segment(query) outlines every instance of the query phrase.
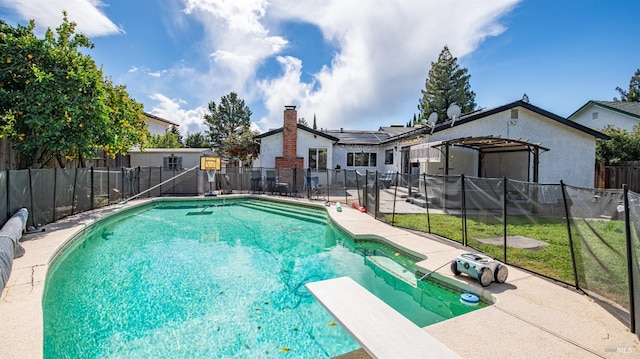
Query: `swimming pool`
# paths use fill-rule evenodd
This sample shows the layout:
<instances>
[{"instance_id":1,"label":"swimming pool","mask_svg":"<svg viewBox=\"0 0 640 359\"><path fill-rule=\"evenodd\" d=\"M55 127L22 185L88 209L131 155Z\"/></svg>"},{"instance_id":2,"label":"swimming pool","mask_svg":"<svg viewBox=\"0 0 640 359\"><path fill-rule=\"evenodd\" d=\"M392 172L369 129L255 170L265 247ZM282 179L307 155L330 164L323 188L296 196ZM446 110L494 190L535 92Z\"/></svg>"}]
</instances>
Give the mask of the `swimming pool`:
<instances>
[{"instance_id":1,"label":"swimming pool","mask_svg":"<svg viewBox=\"0 0 640 359\"><path fill-rule=\"evenodd\" d=\"M92 226L58 257L48 273L43 301L44 329L44 357L271 357L282 354L292 357L329 358L355 349L359 346L317 303L303 286L309 282L348 275L421 327L476 309L459 303L459 294L435 286L412 282L411 258L374 242L355 243L335 227L326 223L328 219L325 209L287 207L283 209L264 201L238 199L188 202L163 201L139 207L105 219Z\"/></svg>"}]
</instances>

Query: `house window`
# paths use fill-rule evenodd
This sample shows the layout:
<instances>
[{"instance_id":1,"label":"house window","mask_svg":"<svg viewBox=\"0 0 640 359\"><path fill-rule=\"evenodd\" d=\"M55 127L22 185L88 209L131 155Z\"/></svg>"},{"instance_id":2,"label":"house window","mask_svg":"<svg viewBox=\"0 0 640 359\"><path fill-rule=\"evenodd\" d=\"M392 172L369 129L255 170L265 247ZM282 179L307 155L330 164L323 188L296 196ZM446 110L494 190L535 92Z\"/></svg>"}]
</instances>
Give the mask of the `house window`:
<instances>
[{"instance_id":1,"label":"house window","mask_svg":"<svg viewBox=\"0 0 640 359\"><path fill-rule=\"evenodd\" d=\"M597 120L598 118L598 112L593 112L592 115L592 120Z\"/></svg>"},{"instance_id":2,"label":"house window","mask_svg":"<svg viewBox=\"0 0 640 359\"><path fill-rule=\"evenodd\" d=\"M182 157L172 155L163 158L163 168L166 170L178 170L182 169Z\"/></svg>"},{"instance_id":3,"label":"house window","mask_svg":"<svg viewBox=\"0 0 640 359\"><path fill-rule=\"evenodd\" d=\"M393 158L394 150L392 149L387 149L389 150L385 150L385 164L393 164Z\"/></svg>"},{"instance_id":4,"label":"house window","mask_svg":"<svg viewBox=\"0 0 640 359\"><path fill-rule=\"evenodd\" d=\"M309 148L309 168L313 170L327 170L327 148Z\"/></svg>"},{"instance_id":5,"label":"house window","mask_svg":"<svg viewBox=\"0 0 640 359\"><path fill-rule=\"evenodd\" d=\"M361 152L347 152L347 166L370 167L377 167L377 153Z\"/></svg>"},{"instance_id":6,"label":"house window","mask_svg":"<svg viewBox=\"0 0 640 359\"><path fill-rule=\"evenodd\" d=\"M518 110L517 108L513 108L512 110L511 108L511 119L518 119Z\"/></svg>"}]
</instances>

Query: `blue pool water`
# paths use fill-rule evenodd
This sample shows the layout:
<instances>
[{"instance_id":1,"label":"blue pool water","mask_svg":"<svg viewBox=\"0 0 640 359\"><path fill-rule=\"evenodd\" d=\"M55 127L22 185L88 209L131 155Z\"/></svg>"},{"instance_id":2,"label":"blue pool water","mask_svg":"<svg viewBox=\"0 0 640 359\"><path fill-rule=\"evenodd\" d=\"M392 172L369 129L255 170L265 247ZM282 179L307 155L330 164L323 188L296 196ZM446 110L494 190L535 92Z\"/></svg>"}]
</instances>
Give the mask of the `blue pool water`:
<instances>
[{"instance_id":1,"label":"blue pool water","mask_svg":"<svg viewBox=\"0 0 640 359\"><path fill-rule=\"evenodd\" d=\"M411 284L411 260L387 248L373 242L355 243L334 227L323 222L322 212L311 221L267 212L267 205L246 206L241 202L198 202L167 202L127 212L102 221L88 230L55 262L48 273L43 301L44 323L44 357L49 358L269 358L279 356L302 358L328 358L357 349L358 345L314 299L304 287L305 283L348 275L421 327L476 309L461 304L457 293L424 283ZM392 275L383 268L395 271Z\"/></svg>"}]
</instances>

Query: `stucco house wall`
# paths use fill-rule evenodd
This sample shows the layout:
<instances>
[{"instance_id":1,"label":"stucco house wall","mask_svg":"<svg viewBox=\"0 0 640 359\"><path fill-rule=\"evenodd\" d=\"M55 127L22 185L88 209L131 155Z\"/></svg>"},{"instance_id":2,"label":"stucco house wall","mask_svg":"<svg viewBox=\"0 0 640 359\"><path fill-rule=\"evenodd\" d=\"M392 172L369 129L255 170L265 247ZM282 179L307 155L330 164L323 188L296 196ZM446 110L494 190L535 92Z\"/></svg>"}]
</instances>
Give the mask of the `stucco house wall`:
<instances>
[{"instance_id":1,"label":"stucco house wall","mask_svg":"<svg viewBox=\"0 0 640 359\"><path fill-rule=\"evenodd\" d=\"M569 120L594 129L602 130L608 125L626 130L628 132L632 132L634 127L640 123L640 103L615 102L611 101L589 101L574 113L568 117Z\"/></svg>"},{"instance_id":2,"label":"stucco house wall","mask_svg":"<svg viewBox=\"0 0 640 359\"><path fill-rule=\"evenodd\" d=\"M596 140L608 138L604 134L556 115L523 101L518 101L505 105L464 115L451 125L450 121L436 125L435 129L416 127L395 135L382 131L317 131L298 125L296 153L306 169L309 165L309 148L328 148L327 168L334 169L338 166L347 170L389 172L445 174L445 155L418 157L410 152L416 147L464 138L478 138L487 137L517 140L529 146L537 145L542 147L539 153L538 182L558 184L561 179L568 184L583 187L593 187L594 179L595 151ZM534 181L535 156L529 151L508 152L484 154L482 168L478 151L459 146L449 146L448 174L498 178L503 176L524 181ZM261 141L260 167L276 167L275 159L283 153L283 129L276 129L256 137ZM347 156L349 152L376 153L376 166L347 166ZM386 149L393 149L393 164L384 164ZM407 160L411 163L405 168Z\"/></svg>"},{"instance_id":3,"label":"stucco house wall","mask_svg":"<svg viewBox=\"0 0 640 359\"><path fill-rule=\"evenodd\" d=\"M518 107L518 119L511 119L511 110L507 110L446 130L438 132L430 137L430 141L440 141L455 138L492 135L496 137L517 139L537 144L550 149L550 151L541 152L539 166L539 183L557 183L561 180L568 184L577 186L592 187L594 182L595 150L595 137L565 125L522 107ZM533 173L533 158L528 169L531 177ZM466 174L476 176L477 174L467 173ZM534 179L530 177L529 182ZM455 162L455 152L453 156Z\"/></svg>"},{"instance_id":4,"label":"stucco house wall","mask_svg":"<svg viewBox=\"0 0 640 359\"><path fill-rule=\"evenodd\" d=\"M179 125L170 121L148 113L145 113L145 117L147 118L148 128L150 134L155 135L163 135L173 127L178 127Z\"/></svg>"},{"instance_id":5,"label":"stucco house wall","mask_svg":"<svg viewBox=\"0 0 640 359\"><path fill-rule=\"evenodd\" d=\"M210 156L214 155L212 149L182 148L174 148L172 149L163 148L159 149L145 149L144 151L136 150L129 152L132 167L164 167L164 158L170 156L182 157L182 169L189 169L200 165L200 157L205 155Z\"/></svg>"}]
</instances>

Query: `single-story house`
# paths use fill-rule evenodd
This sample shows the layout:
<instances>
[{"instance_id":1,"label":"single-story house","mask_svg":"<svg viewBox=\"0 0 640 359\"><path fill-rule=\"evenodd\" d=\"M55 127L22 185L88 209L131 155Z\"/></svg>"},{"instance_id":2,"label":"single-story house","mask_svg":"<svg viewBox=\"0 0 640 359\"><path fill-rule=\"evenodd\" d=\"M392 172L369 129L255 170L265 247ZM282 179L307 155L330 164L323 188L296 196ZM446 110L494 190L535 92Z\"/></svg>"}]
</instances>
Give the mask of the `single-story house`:
<instances>
[{"instance_id":1,"label":"single-story house","mask_svg":"<svg viewBox=\"0 0 640 359\"><path fill-rule=\"evenodd\" d=\"M216 156L211 148L148 148L141 151L140 149L134 149L129 152L131 167L161 167L165 170L183 170L192 168L200 165L200 156Z\"/></svg>"},{"instance_id":2,"label":"single-story house","mask_svg":"<svg viewBox=\"0 0 640 359\"><path fill-rule=\"evenodd\" d=\"M283 127L255 136L260 143L260 153L259 166L266 168L310 168L314 173L338 168L362 172L367 171L455 175L462 174L472 176L498 178L504 177L528 182L557 183L561 180L570 185L592 187L594 183L595 147L596 140L607 140L607 136L597 131L544 110L524 100L520 100L498 107L480 110L431 126L403 127L399 126L381 127L376 131L330 130L315 130L297 123L297 112L294 106L285 106Z\"/></svg>"},{"instance_id":3,"label":"single-story house","mask_svg":"<svg viewBox=\"0 0 640 359\"><path fill-rule=\"evenodd\" d=\"M596 129L601 130L608 125L622 129L628 132L632 132L634 126L640 123L640 102L594 101L589 101L568 117L568 119L585 126Z\"/></svg>"}]
</instances>

